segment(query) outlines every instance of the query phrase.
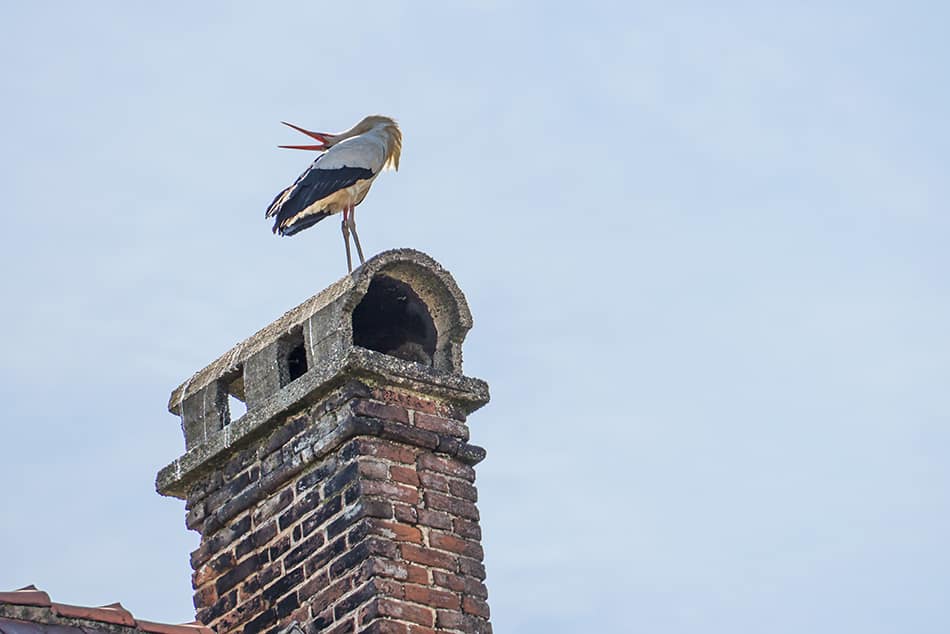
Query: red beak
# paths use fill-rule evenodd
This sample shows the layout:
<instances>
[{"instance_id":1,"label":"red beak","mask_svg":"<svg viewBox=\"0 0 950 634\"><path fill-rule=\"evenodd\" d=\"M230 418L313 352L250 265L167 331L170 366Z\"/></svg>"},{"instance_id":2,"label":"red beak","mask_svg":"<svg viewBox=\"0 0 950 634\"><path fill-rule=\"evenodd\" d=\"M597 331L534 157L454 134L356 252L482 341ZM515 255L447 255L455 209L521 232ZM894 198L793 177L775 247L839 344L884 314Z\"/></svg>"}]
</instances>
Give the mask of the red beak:
<instances>
[{"instance_id":1,"label":"red beak","mask_svg":"<svg viewBox=\"0 0 950 634\"><path fill-rule=\"evenodd\" d=\"M310 131L290 123L284 122L280 122L322 143L315 145L280 145L279 148L321 151L327 150L332 144L332 135Z\"/></svg>"}]
</instances>

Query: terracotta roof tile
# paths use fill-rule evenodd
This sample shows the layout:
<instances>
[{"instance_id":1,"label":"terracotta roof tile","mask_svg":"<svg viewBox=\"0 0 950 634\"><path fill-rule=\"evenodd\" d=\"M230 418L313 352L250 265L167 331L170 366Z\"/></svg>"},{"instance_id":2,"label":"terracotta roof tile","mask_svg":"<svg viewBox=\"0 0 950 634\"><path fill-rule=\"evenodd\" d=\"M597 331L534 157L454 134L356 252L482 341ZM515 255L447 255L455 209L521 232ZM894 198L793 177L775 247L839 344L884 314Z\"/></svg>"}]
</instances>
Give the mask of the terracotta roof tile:
<instances>
[{"instance_id":1,"label":"terracotta roof tile","mask_svg":"<svg viewBox=\"0 0 950 634\"><path fill-rule=\"evenodd\" d=\"M138 620L136 622L139 628L144 631L156 634L214 634L212 629L196 621L190 623L174 625Z\"/></svg>"},{"instance_id":2,"label":"terracotta roof tile","mask_svg":"<svg viewBox=\"0 0 950 634\"><path fill-rule=\"evenodd\" d=\"M5 604L17 606L30 606L49 609L35 611L30 621L22 621L22 616L15 617L20 621L8 621L0 617L7 625L17 622L41 623L59 626L58 618L68 618L133 627L151 634L214 634L213 630L197 622L182 624L168 624L136 619L119 603L99 607L77 606L52 602L47 593L31 585L14 591L0 592L0 608Z\"/></svg>"},{"instance_id":3,"label":"terracotta roof tile","mask_svg":"<svg viewBox=\"0 0 950 634\"><path fill-rule=\"evenodd\" d=\"M29 585L14 591L0 592L0 603L5 603L15 605L24 605L49 607L51 603L49 595L45 592L37 589L34 585Z\"/></svg>"},{"instance_id":4,"label":"terracotta roof tile","mask_svg":"<svg viewBox=\"0 0 950 634\"><path fill-rule=\"evenodd\" d=\"M118 603L99 607L90 607L53 603L52 608L53 612L59 616L83 619L129 626L135 626L135 618Z\"/></svg>"}]
</instances>

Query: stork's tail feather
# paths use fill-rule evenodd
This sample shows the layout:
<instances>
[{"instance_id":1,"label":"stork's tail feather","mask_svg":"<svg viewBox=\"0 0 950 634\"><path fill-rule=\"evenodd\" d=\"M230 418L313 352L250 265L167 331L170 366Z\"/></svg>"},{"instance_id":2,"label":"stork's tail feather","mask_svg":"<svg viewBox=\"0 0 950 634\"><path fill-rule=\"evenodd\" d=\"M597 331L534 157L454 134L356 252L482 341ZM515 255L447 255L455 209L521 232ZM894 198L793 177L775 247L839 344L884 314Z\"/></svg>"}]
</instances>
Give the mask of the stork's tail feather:
<instances>
[{"instance_id":1,"label":"stork's tail feather","mask_svg":"<svg viewBox=\"0 0 950 634\"><path fill-rule=\"evenodd\" d=\"M291 190L295 187L296 183L289 186L280 192L273 200L268 207L265 213L265 218L275 216L279 211L287 196Z\"/></svg>"},{"instance_id":2,"label":"stork's tail feather","mask_svg":"<svg viewBox=\"0 0 950 634\"><path fill-rule=\"evenodd\" d=\"M282 225L280 218L274 225L272 231L276 234L283 236L291 236L315 224L321 220L332 214L323 211L317 213L311 214L298 219L293 222Z\"/></svg>"}]
</instances>

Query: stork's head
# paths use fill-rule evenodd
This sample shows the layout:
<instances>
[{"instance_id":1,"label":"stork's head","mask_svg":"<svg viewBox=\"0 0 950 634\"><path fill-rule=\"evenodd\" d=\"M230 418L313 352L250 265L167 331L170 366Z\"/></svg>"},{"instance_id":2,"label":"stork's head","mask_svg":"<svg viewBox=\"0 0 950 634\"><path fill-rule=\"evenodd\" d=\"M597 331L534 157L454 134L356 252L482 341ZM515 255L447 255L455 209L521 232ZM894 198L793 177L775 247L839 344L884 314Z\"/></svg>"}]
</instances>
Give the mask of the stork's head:
<instances>
[{"instance_id":1,"label":"stork's head","mask_svg":"<svg viewBox=\"0 0 950 634\"><path fill-rule=\"evenodd\" d=\"M387 158L384 167L392 167L398 170L399 160L401 154L402 140L401 132L395 120L389 117L380 115L372 115L366 117L353 127L345 132L334 134L314 132L286 122L282 123L320 142L319 144L309 145L283 145L278 147L284 148L323 151L327 150L345 139L372 132L380 134L387 146Z\"/></svg>"},{"instance_id":2,"label":"stork's head","mask_svg":"<svg viewBox=\"0 0 950 634\"><path fill-rule=\"evenodd\" d=\"M381 115L371 115L366 117L349 131L342 134L353 136L375 131L382 135L387 147L387 158L383 168L391 167L398 171L402 145L402 135L397 123L394 119Z\"/></svg>"}]
</instances>

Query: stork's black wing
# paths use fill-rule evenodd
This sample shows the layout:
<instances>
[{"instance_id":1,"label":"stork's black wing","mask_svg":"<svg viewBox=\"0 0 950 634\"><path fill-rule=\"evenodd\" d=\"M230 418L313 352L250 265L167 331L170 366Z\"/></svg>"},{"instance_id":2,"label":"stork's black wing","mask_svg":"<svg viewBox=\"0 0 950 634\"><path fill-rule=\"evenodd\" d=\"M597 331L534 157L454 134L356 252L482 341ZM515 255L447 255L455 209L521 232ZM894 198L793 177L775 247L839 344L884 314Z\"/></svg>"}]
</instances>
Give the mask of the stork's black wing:
<instances>
[{"instance_id":1,"label":"stork's black wing","mask_svg":"<svg viewBox=\"0 0 950 634\"><path fill-rule=\"evenodd\" d=\"M374 174L370 169L346 166L332 169L321 169L318 160L298 178L295 183L278 194L268 208L266 217L275 217L274 232L283 235L292 235L316 223L330 214L317 203L333 193L350 186L361 180L372 178Z\"/></svg>"}]
</instances>

